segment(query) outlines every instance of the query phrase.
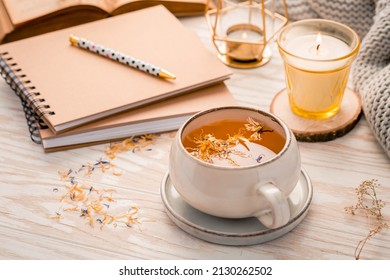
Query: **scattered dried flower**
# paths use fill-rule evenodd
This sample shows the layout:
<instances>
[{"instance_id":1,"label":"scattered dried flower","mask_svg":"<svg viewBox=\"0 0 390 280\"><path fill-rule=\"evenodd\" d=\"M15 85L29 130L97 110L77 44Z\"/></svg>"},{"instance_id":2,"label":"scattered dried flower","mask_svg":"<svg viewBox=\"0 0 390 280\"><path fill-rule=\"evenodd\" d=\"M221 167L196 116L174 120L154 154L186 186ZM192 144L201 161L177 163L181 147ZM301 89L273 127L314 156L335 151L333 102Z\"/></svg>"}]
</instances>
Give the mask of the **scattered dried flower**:
<instances>
[{"instance_id":1,"label":"scattered dried flower","mask_svg":"<svg viewBox=\"0 0 390 280\"><path fill-rule=\"evenodd\" d=\"M60 196L60 200L63 204L63 213L58 212L49 218L60 220L63 216L65 212L72 212L79 213L79 216L85 219L90 226L94 227L95 223L99 223L101 229L108 224L112 224L115 220L116 224L121 223L127 226L140 223L139 219L136 214L137 214L139 209L135 206L131 206L126 214L113 214L108 211L113 209L109 207L117 201L113 197L114 190L110 189L104 190L99 190L85 183L81 184L76 182L70 185L68 184L64 186L65 192L64 194Z\"/></svg>"},{"instance_id":2,"label":"scattered dried flower","mask_svg":"<svg viewBox=\"0 0 390 280\"><path fill-rule=\"evenodd\" d=\"M137 151L139 151L144 148L154 144L155 139L159 136L155 134L145 134L147 135L137 136L132 137L126 139L121 142L111 144L106 148L105 153L110 159L114 159L117 155L117 154L129 151L131 151L134 153ZM150 151L152 150L150 147L146 149Z\"/></svg>"},{"instance_id":3,"label":"scattered dried flower","mask_svg":"<svg viewBox=\"0 0 390 280\"><path fill-rule=\"evenodd\" d=\"M140 219L138 216L139 208L131 205L126 213L114 214L114 207L111 207L116 201L113 197L114 188L100 190L86 183L77 182L80 177L89 177L97 170L103 173L109 171L116 176L120 176L121 172L116 169L114 164L107 160L101 158L93 163L89 162L82 165L79 169L75 169L62 170L58 172L61 180L67 182L62 189L57 187L52 190L56 192L64 190L65 192L60 196L60 200L63 204L62 213L57 212L49 218L59 220L63 218L65 213L78 213L80 217L84 218L92 228L97 222L101 229L107 225L111 225L116 228L120 224L130 227L135 224L140 224ZM157 135L148 134L141 136L133 137L123 140L122 142L111 144L106 148L105 153L111 160L115 158L118 153L129 151L135 152L144 149L148 151L153 150L148 146L152 145Z\"/></svg>"}]
</instances>

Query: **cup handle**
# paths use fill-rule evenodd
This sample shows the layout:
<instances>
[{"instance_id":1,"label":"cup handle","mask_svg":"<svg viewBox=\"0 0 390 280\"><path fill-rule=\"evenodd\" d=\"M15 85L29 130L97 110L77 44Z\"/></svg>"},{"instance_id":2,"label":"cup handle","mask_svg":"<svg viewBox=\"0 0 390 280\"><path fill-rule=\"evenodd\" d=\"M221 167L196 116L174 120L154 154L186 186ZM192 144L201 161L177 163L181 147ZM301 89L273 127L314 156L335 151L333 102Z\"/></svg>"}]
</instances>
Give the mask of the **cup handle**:
<instances>
[{"instance_id":1,"label":"cup handle","mask_svg":"<svg viewBox=\"0 0 390 280\"><path fill-rule=\"evenodd\" d=\"M288 202L286 196L274 185L270 183L258 185L257 184L256 189L257 193L265 197L269 203L270 208L259 212L255 214L262 224L268 228L272 229L277 228L283 226L289 222L290 216L290 210Z\"/></svg>"}]
</instances>

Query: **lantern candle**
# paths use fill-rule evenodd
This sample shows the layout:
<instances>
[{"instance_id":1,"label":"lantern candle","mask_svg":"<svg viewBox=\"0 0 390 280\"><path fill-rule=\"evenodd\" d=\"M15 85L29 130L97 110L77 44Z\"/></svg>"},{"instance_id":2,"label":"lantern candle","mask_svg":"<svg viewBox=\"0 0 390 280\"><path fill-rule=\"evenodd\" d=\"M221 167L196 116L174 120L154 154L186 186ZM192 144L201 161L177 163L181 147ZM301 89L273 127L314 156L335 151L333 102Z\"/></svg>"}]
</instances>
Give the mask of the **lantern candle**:
<instances>
[{"instance_id":1,"label":"lantern candle","mask_svg":"<svg viewBox=\"0 0 390 280\"><path fill-rule=\"evenodd\" d=\"M206 13L206 17L211 33L213 43L222 62L229 66L244 69L259 67L269 62L272 56L272 52L268 44L271 43L274 37L287 22L287 9L286 0L282 0L284 9L284 16L276 13L276 0L214 0L215 9L207 9Z\"/></svg>"},{"instance_id":2,"label":"lantern candle","mask_svg":"<svg viewBox=\"0 0 390 280\"><path fill-rule=\"evenodd\" d=\"M227 31L227 41L226 46L227 50L227 54L233 59L241 61L248 61L255 60L261 58L262 53L264 46L263 41L263 37L262 32L260 28L252 24L237 24L230 27Z\"/></svg>"},{"instance_id":3,"label":"lantern candle","mask_svg":"<svg viewBox=\"0 0 390 280\"><path fill-rule=\"evenodd\" d=\"M357 34L352 30L344 25L332 21L322 20L304 20L292 24L284 28L281 32L278 38L278 47L284 62L287 88L289 95L290 106L293 112L300 116L308 118L321 119L328 118L335 115L339 110L342 99L347 83L350 70L350 66L356 55L359 48L359 40Z\"/></svg>"}]
</instances>

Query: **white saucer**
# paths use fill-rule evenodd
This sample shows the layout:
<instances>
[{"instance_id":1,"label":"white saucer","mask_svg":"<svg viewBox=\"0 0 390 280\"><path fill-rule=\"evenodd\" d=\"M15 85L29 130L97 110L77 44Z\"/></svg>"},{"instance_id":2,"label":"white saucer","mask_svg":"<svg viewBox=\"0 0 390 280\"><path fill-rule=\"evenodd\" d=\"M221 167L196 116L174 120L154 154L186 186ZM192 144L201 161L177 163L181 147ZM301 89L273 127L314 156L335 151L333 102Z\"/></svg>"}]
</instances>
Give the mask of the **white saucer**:
<instances>
[{"instance_id":1,"label":"white saucer","mask_svg":"<svg viewBox=\"0 0 390 280\"><path fill-rule=\"evenodd\" d=\"M285 226L274 229L268 229L255 218L231 219L221 218L206 214L195 209L184 201L174 187L172 183L168 171L164 176L161 186L161 196L168 215L176 225L186 232L196 237L209 242L226 245L251 245L263 243L277 238L287 233L297 226L304 218L307 213L312 199L313 191L312 185L310 179L305 170L302 169L300 178L294 190L290 195L288 199L290 207L291 217L289 222Z\"/></svg>"}]
</instances>

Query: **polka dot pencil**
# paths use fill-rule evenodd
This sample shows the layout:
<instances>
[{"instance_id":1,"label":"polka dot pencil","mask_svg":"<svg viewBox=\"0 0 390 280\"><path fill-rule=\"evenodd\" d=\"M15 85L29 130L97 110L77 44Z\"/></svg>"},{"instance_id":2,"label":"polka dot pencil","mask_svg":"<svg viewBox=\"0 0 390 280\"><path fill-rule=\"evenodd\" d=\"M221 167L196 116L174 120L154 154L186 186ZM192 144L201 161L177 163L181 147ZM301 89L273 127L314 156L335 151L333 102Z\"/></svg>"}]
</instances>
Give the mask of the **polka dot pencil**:
<instances>
[{"instance_id":1,"label":"polka dot pencil","mask_svg":"<svg viewBox=\"0 0 390 280\"><path fill-rule=\"evenodd\" d=\"M164 69L143 61L130 56L111 49L95 43L82 38L79 38L75 36L71 35L69 39L72 45L82 48L105 57L121 63L155 76L162 78L171 79L175 79L176 76Z\"/></svg>"}]
</instances>

